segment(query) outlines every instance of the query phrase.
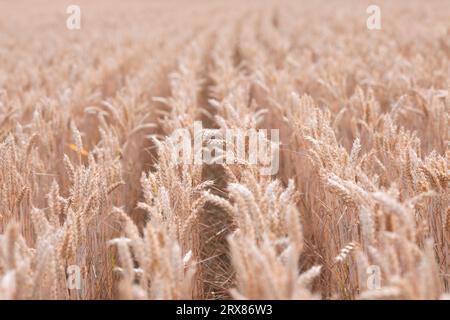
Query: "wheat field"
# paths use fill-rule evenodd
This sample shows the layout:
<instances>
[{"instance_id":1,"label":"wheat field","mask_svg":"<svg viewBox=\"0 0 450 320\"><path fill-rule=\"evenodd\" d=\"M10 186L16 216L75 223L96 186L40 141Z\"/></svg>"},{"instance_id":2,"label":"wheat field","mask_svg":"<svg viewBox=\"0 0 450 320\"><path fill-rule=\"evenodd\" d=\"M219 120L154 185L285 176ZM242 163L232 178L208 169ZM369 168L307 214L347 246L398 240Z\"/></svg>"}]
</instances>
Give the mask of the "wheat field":
<instances>
[{"instance_id":1,"label":"wheat field","mask_svg":"<svg viewBox=\"0 0 450 320\"><path fill-rule=\"evenodd\" d=\"M346 299L449 299L450 281L450 1L363 1L227 0L33 1L0 1L0 299ZM245 159L232 163L178 163L172 157L175 141L173 133L182 128L190 133L200 120L205 133L273 129L279 130L279 167L274 175L261 174L260 165ZM73 3L81 8L81 29L68 29L66 8ZM381 30L367 29L368 5L377 4L381 10Z\"/></svg>"}]
</instances>

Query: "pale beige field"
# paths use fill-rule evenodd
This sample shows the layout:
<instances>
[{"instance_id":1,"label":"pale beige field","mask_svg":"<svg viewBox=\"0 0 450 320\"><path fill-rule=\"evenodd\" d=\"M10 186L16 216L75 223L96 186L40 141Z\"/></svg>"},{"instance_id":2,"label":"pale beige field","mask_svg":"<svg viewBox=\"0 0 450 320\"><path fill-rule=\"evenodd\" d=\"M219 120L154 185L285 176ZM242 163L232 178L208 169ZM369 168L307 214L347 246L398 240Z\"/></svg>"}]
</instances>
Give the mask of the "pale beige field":
<instances>
[{"instance_id":1,"label":"pale beige field","mask_svg":"<svg viewBox=\"0 0 450 320\"><path fill-rule=\"evenodd\" d=\"M0 299L449 299L450 259L450 1L293 1L196 0L192 1L50 1L0 0ZM280 170L273 176L262 176L259 166L245 161L234 164L176 164L171 157L175 129L192 129L196 120L209 129L280 129ZM366 26L368 4L378 4L381 9L381 30L369 30ZM81 30L68 30L66 7L73 3L81 7Z\"/></svg>"}]
</instances>

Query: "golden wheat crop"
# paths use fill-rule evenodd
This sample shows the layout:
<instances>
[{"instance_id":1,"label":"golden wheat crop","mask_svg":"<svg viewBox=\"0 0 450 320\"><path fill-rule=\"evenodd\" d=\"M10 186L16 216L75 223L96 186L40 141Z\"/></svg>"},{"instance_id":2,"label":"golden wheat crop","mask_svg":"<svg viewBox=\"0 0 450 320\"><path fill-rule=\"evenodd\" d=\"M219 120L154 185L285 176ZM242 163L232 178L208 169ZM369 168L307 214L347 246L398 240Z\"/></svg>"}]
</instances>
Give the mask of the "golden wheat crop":
<instances>
[{"instance_id":1,"label":"golden wheat crop","mask_svg":"<svg viewBox=\"0 0 450 320\"><path fill-rule=\"evenodd\" d=\"M446 299L450 286L450 1L376 1L381 8L382 30L369 30L366 25L368 2L352 0L320 1L268 0L74 1L81 9L81 29L71 30L66 27L68 1L23 1L0 1L0 299ZM232 163L179 163L172 157L178 128L194 135L197 121L201 121L207 141L236 151L228 140L212 137L233 130L249 149L251 143L244 136L253 130L280 130L279 169L274 175L262 174L261 165L246 159Z\"/></svg>"}]
</instances>

